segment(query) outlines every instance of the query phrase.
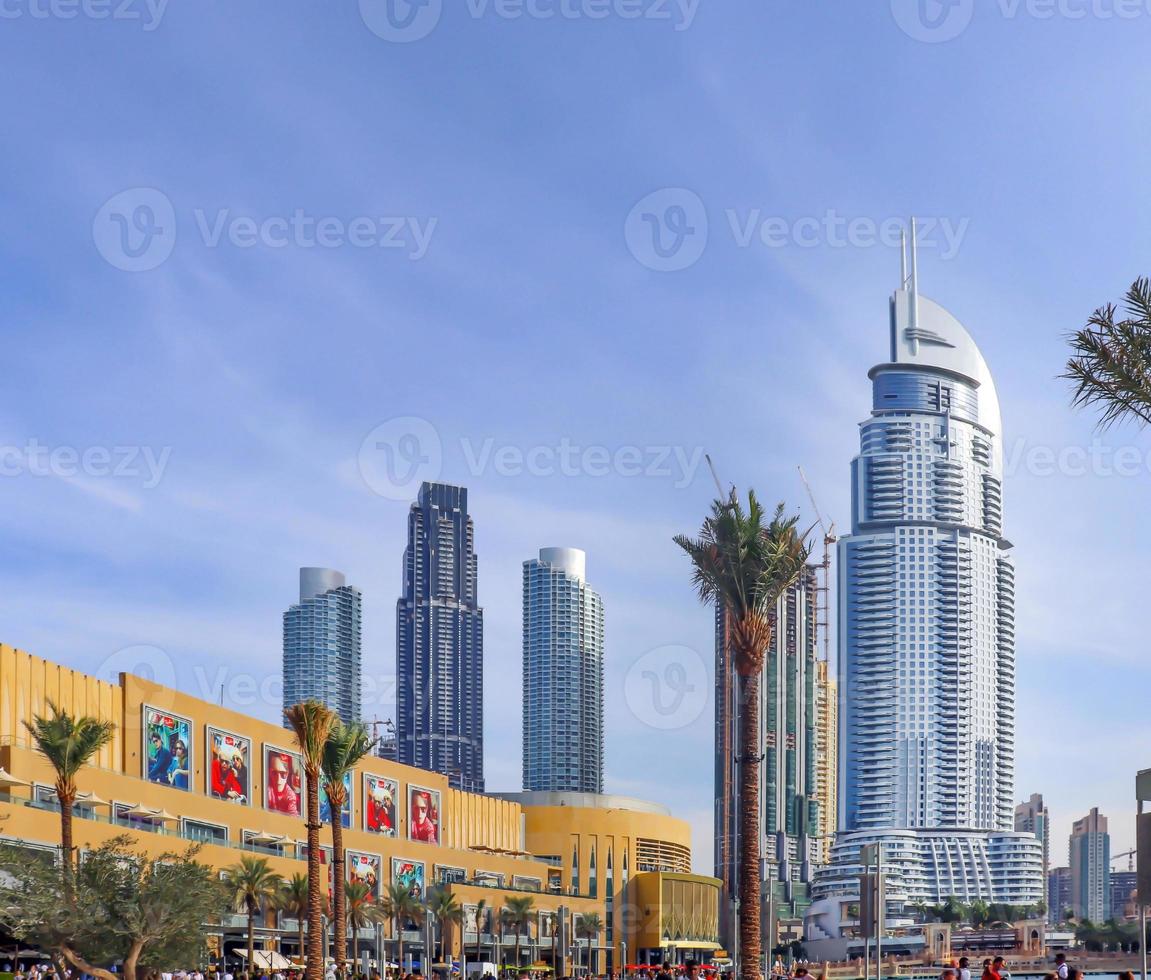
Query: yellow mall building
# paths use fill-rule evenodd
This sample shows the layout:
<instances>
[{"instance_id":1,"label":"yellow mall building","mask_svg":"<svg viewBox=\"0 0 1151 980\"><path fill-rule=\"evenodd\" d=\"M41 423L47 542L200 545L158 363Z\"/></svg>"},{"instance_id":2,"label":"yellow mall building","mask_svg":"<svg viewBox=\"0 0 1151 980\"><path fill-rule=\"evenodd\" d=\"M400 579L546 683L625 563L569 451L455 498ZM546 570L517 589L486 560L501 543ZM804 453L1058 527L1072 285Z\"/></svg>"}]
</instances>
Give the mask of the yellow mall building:
<instances>
[{"instance_id":1,"label":"yellow mall building","mask_svg":"<svg viewBox=\"0 0 1151 980\"><path fill-rule=\"evenodd\" d=\"M478 795L453 789L442 775L371 757L362 761L349 782L350 804L342 814L348 878L368 883L378 896L383 882L401 882L422 899L433 886L448 889L464 910L463 922L438 931L432 921L406 923L403 966L426 966L428 944L461 962L557 968L560 975L619 973L624 963L693 958L706 962L717 948L719 880L691 874L690 827L658 806L618 797L577 794ZM115 737L80 775L75 840L81 851L126 833L137 847L158 855L202 843L199 859L224 870L248 853L264 857L285 878L306 871L303 772L290 731L128 674L112 684L0 644L0 765L8 776L0 782L0 839L33 847L59 848L53 770L34 748L23 722L48 711L49 700L73 715L89 715L114 723ZM298 956L297 922L268 908L257 933L260 947ZM391 958L397 947L389 925L360 931L360 949L374 960L380 948ZM217 954L243 946L244 917L226 915L214 941ZM504 923L498 910L512 896L532 897L531 921L518 929ZM325 829L323 860L331 864L330 831Z\"/></svg>"}]
</instances>

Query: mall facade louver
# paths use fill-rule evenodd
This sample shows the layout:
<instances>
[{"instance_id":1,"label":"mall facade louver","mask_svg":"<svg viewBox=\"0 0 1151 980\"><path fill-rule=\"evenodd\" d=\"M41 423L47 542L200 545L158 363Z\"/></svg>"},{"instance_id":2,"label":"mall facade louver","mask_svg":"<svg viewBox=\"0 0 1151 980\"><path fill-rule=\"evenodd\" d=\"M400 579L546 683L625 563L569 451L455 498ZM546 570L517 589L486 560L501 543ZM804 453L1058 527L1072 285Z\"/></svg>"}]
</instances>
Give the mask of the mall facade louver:
<instances>
[{"instance_id":1,"label":"mall facade louver","mask_svg":"<svg viewBox=\"0 0 1151 980\"><path fill-rule=\"evenodd\" d=\"M1014 832L1015 681L1014 570L1003 525L1002 431L997 391L986 362L968 332L947 310L917 293L914 244L911 269L890 301L890 359L872 368L872 414L860 427L861 448L851 467L852 533L839 542L840 829L827 867L816 878L817 897L857 895L861 844L881 844L890 905L955 898L1027 905L1044 899L1042 843L1032 834Z\"/></svg>"},{"instance_id":2,"label":"mall facade louver","mask_svg":"<svg viewBox=\"0 0 1151 980\"><path fill-rule=\"evenodd\" d=\"M448 775L451 786L470 792L484 792L483 747L483 611L478 604L478 568L474 545L474 524L468 510L468 490L462 487L424 482L409 513L408 540L403 559L403 594L397 602L397 759L401 763Z\"/></svg>"}]
</instances>

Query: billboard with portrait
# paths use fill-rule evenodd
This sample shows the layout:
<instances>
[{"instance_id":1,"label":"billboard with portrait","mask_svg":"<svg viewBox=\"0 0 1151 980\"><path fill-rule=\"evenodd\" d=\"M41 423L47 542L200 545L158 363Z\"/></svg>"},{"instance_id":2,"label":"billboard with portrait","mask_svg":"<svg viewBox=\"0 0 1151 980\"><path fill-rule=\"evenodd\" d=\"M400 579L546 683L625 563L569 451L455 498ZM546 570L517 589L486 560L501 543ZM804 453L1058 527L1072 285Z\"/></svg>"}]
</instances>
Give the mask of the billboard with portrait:
<instances>
[{"instance_id":1,"label":"billboard with portrait","mask_svg":"<svg viewBox=\"0 0 1151 980\"><path fill-rule=\"evenodd\" d=\"M398 825L397 816L397 803L399 796L399 786L396 780L370 773L365 775L364 822L366 831L396 838Z\"/></svg>"},{"instance_id":2,"label":"billboard with portrait","mask_svg":"<svg viewBox=\"0 0 1151 980\"><path fill-rule=\"evenodd\" d=\"M250 804L251 784L251 739L209 726L207 730L207 742L210 753L210 763L207 774L207 791L211 798L241 804Z\"/></svg>"},{"instance_id":3,"label":"billboard with portrait","mask_svg":"<svg viewBox=\"0 0 1151 980\"><path fill-rule=\"evenodd\" d=\"M349 850L346 853L346 872L349 883L358 883L368 885L373 899L378 899L380 894L382 857L379 855Z\"/></svg>"},{"instance_id":4,"label":"billboard with portrait","mask_svg":"<svg viewBox=\"0 0 1151 980\"><path fill-rule=\"evenodd\" d=\"M411 896L422 902L424 898L425 886L425 863L411 861L400 858L392 858L392 877L393 883L405 888Z\"/></svg>"},{"instance_id":5,"label":"billboard with portrait","mask_svg":"<svg viewBox=\"0 0 1151 980\"><path fill-rule=\"evenodd\" d=\"M144 776L148 781L187 791L191 790L191 780L194 767L193 754L192 727L189 719L144 704L143 709L143 760Z\"/></svg>"},{"instance_id":6,"label":"billboard with portrait","mask_svg":"<svg viewBox=\"0 0 1151 980\"><path fill-rule=\"evenodd\" d=\"M341 811L341 826L346 829L351 827L353 807L353 773L349 771L344 773L343 781L344 787L344 801ZM331 822L331 805L326 792L328 781L322 774L320 790L320 822L326 824Z\"/></svg>"},{"instance_id":7,"label":"billboard with portrait","mask_svg":"<svg viewBox=\"0 0 1151 980\"><path fill-rule=\"evenodd\" d=\"M297 816L302 815L301 799L303 770L301 757L297 754L265 743L264 750L265 804L268 810L286 815Z\"/></svg>"},{"instance_id":8,"label":"billboard with portrait","mask_svg":"<svg viewBox=\"0 0 1151 980\"><path fill-rule=\"evenodd\" d=\"M408 836L410 840L435 844L440 842L440 791L409 784L408 791Z\"/></svg>"}]
</instances>

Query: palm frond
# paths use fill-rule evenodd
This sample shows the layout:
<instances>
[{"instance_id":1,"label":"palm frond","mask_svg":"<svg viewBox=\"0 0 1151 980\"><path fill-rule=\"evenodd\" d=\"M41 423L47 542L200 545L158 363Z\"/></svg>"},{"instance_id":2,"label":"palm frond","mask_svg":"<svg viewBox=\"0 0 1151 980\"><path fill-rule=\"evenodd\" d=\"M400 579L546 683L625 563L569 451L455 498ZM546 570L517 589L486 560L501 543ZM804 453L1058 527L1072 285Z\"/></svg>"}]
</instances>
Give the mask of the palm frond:
<instances>
[{"instance_id":1,"label":"palm frond","mask_svg":"<svg viewBox=\"0 0 1151 980\"><path fill-rule=\"evenodd\" d=\"M25 719L23 723L40 752L50 762L57 775L58 787L71 797L75 795L75 777L97 752L111 741L116 730L112 722L88 716L75 717L60 709L53 701L48 700L49 715L35 715L31 723Z\"/></svg>"},{"instance_id":2,"label":"palm frond","mask_svg":"<svg viewBox=\"0 0 1151 980\"><path fill-rule=\"evenodd\" d=\"M325 746L332 729L338 722L338 716L319 701L309 700L290 707L283 712L285 719L294 734L302 756L305 769L313 780L319 775L323 762Z\"/></svg>"},{"instance_id":3,"label":"palm frond","mask_svg":"<svg viewBox=\"0 0 1151 980\"><path fill-rule=\"evenodd\" d=\"M1151 423L1151 279L1139 278L1128 290L1124 302L1126 319L1116 320L1117 309L1113 303L1097 309L1088 320L1087 326L1069 337L1072 352L1061 378L1070 381L1073 387L1072 404L1080 408L1096 408L1100 410L1099 427L1105 429L1122 422L1133 421L1140 425Z\"/></svg>"},{"instance_id":4,"label":"palm frond","mask_svg":"<svg viewBox=\"0 0 1151 980\"><path fill-rule=\"evenodd\" d=\"M346 774L354 769L358 762L371 752L377 742L370 737L366 725L360 722L344 725L337 720L331 727L323 749L321 771L324 778L324 790L331 807L333 819L346 802L344 779Z\"/></svg>"}]
</instances>

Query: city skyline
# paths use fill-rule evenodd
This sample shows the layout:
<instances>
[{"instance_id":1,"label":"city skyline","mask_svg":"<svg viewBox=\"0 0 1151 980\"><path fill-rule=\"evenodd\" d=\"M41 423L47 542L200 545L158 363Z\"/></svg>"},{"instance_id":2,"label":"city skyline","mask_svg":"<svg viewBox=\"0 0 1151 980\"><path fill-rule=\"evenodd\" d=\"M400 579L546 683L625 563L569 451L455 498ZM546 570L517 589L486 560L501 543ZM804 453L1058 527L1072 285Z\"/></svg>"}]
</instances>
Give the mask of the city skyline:
<instances>
[{"instance_id":1,"label":"city skyline","mask_svg":"<svg viewBox=\"0 0 1151 980\"><path fill-rule=\"evenodd\" d=\"M1151 679L1141 651L1149 435L1127 426L1097 434L1094 415L1069 408L1066 335L1146 272L1145 136L1136 100L1099 97L1147 81L1146 19L1014 16L979 9L964 35L935 45L907 35L887 5L702 5L689 30L658 22L473 19L451 4L433 35L413 45L389 44L365 27L354 5L334 11L289 0L274 17L252 5L172 5L154 32L120 21L6 20L6 288L0 296L12 364L0 435L28 463L18 475L4 458L0 608L6 641L105 677L126 664L169 673L181 688L279 721L280 622L302 564L340 568L362 592L366 719L394 713L394 608L413 483L381 484L372 458L381 442L429 478L469 486L484 570L487 785L510 790L521 782L519 715L522 561L545 541L574 541L595 557L595 586L611 600L612 661L605 665L606 789L663 802L693 820L697 863L711 867L711 710L712 616L695 603L670 535L696 530L716 489L701 453L709 452L721 479L812 516L794 467L803 464L827 519L845 528L851 511L846 477L872 365L885 356L872 319L898 264L897 246L848 231L932 217L919 258L925 283L978 335L1003 399L1006 513L1018 558L1017 795L1043 792L1059 842L1090 802L1107 814L1116 851L1134 845L1130 774L1115 741L1147 741L1137 694ZM198 223L291 216L402 216L439 225L420 261L396 249L270 247L204 242ZM108 200L131 188L155 188L172 203L179 234L167 262L138 274L112 266L93 242L93 219ZM709 240L693 266L668 273L645 267L630 251L626 219L639 202L663 189L686 189L703 202ZM681 655L690 690L670 716L654 710L641 676ZM46 462L54 450L96 451L85 466ZM1105 724L1072 724L1104 705ZM783 245L761 234L782 223Z\"/></svg>"}]
</instances>

